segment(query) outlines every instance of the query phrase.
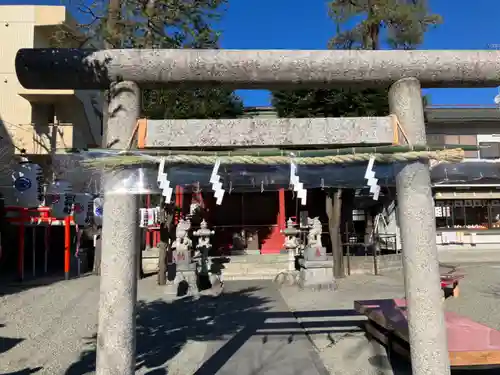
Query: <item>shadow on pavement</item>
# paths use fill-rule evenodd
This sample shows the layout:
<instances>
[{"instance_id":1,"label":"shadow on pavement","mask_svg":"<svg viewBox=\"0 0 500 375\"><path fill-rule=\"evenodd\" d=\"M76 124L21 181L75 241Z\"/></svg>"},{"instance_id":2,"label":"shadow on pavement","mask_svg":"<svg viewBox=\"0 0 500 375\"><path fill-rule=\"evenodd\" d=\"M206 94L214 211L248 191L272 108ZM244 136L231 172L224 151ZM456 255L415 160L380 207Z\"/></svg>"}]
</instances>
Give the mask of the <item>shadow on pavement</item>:
<instances>
[{"instance_id":1,"label":"shadow on pavement","mask_svg":"<svg viewBox=\"0 0 500 375\"><path fill-rule=\"evenodd\" d=\"M246 315L259 314L265 309L260 307L268 301L252 295L255 289L249 288L236 292L227 294L218 298L202 296L198 299L188 297L168 302L161 300L149 302L139 301L137 308L137 356L136 361L138 369L158 369L148 374L167 374L166 369L157 370L178 354L188 340L199 341L211 341L221 339L223 335L230 335L243 328L241 316ZM68 375L80 375L95 372L96 350L96 334L92 338L87 338L90 348L82 353L78 362L72 364L64 374ZM223 324L214 322L223 319ZM228 301L232 301L232 305L228 307Z\"/></svg>"},{"instance_id":2,"label":"shadow on pavement","mask_svg":"<svg viewBox=\"0 0 500 375\"><path fill-rule=\"evenodd\" d=\"M13 338L0 336L0 354L2 354L6 352L11 349L24 340L25 339L17 338ZM5 324L0 323L0 328L6 327L5 326Z\"/></svg>"},{"instance_id":3,"label":"shadow on pavement","mask_svg":"<svg viewBox=\"0 0 500 375\"><path fill-rule=\"evenodd\" d=\"M14 372L4 373L1 375L24 375L35 374L43 369L43 367L38 367L34 368L29 368L21 370Z\"/></svg>"},{"instance_id":4,"label":"shadow on pavement","mask_svg":"<svg viewBox=\"0 0 500 375\"><path fill-rule=\"evenodd\" d=\"M269 366L269 362L285 362L291 359L283 355L283 346L290 344L298 337L305 338L303 329L291 312L271 311L269 305L272 299L259 294L259 288L255 287L232 292L226 292L216 298L203 296L198 299L188 298L178 299L170 303L162 300L147 302L142 301L138 302L137 321L137 370L150 375L164 375L168 373L167 362L176 356L187 342L219 342L220 346L205 357L199 369L189 373L195 375L206 375L215 374L250 340L260 346L268 341L276 343L253 365L252 374L268 373L263 368ZM96 336L87 339L90 347L80 355L80 359L67 369L65 375L80 375L92 373L95 369L96 353ZM308 327L314 327L316 332L346 332L359 331L360 320L349 321L323 321L307 322ZM351 315L349 310L311 311L297 313L302 317L307 318ZM313 348L307 340L302 348ZM277 343L275 337L286 338ZM276 358L279 350L283 358ZM293 375L293 371L287 371L288 375ZM328 374L318 370L319 374ZM286 322L279 321L287 318Z\"/></svg>"},{"instance_id":5,"label":"shadow on pavement","mask_svg":"<svg viewBox=\"0 0 500 375\"><path fill-rule=\"evenodd\" d=\"M0 336L0 354L4 353L11 349L24 340L24 339L4 337ZM43 368L41 367L37 367L35 368L28 368L14 372L2 373L2 375L22 375L35 374ZM0 328L5 327L5 325L0 323Z\"/></svg>"},{"instance_id":6,"label":"shadow on pavement","mask_svg":"<svg viewBox=\"0 0 500 375\"><path fill-rule=\"evenodd\" d=\"M25 339L13 338L12 338L0 336L0 354L2 354L6 352L11 349L24 340Z\"/></svg>"}]
</instances>

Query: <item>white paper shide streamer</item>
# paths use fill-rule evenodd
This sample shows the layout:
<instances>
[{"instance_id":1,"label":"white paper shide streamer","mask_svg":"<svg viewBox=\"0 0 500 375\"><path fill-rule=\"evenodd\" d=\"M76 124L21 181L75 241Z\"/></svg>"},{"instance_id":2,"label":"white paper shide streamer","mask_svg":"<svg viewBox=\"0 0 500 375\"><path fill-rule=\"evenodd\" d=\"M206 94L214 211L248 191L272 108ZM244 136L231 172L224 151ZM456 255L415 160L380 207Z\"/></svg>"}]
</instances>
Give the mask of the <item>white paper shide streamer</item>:
<instances>
[{"instance_id":1,"label":"white paper shide streamer","mask_svg":"<svg viewBox=\"0 0 500 375\"><path fill-rule=\"evenodd\" d=\"M303 187L303 183L300 182L297 173L297 165L292 161L290 165L290 185L294 186L293 187L293 190L297 193L297 197L301 200L301 205L305 206L307 202L307 190Z\"/></svg>"},{"instance_id":2,"label":"white paper shide streamer","mask_svg":"<svg viewBox=\"0 0 500 375\"><path fill-rule=\"evenodd\" d=\"M373 170L375 160L375 156L371 156L369 160L367 168L365 172L365 176L364 176L367 181L367 184L370 188L370 194L373 194L373 200L378 201L379 196L380 192L380 187L378 184L378 180L375 176L375 172Z\"/></svg>"},{"instance_id":3,"label":"white paper shide streamer","mask_svg":"<svg viewBox=\"0 0 500 375\"><path fill-rule=\"evenodd\" d=\"M159 188L162 190L162 194L165 198L166 203L170 203L172 198L173 190L171 186L170 188L170 182L168 179L167 173L164 172L165 168L165 158L161 158L158 171L158 175L157 179Z\"/></svg>"},{"instance_id":4,"label":"white paper shide streamer","mask_svg":"<svg viewBox=\"0 0 500 375\"><path fill-rule=\"evenodd\" d=\"M214 167L211 174L210 182L212 185L212 189L214 193L214 197L216 198L216 204L221 206L225 191L222 187L222 183L220 180L220 176L218 173L220 166L220 161L221 160L217 159L214 165Z\"/></svg>"}]
</instances>

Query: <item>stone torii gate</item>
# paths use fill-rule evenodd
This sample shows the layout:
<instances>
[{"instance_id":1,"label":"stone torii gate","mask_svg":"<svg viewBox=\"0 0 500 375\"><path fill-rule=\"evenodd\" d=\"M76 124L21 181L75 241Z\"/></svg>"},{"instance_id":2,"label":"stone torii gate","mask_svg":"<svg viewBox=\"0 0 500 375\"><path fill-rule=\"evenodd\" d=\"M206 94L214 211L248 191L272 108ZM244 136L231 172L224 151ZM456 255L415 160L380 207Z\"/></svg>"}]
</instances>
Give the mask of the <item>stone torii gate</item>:
<instances>
[{"instance_id":1,"label":"stone torii gate","mask_svg":"<svg viewBox=\"0 0 500 375\"><path fill-rule=\"evenodd\" d=\"M311 88L348 86L365 87L389 87L390 112L396 116L407 134L407 142L421 145L426 143L421 87L495 87L500 85L500 51L268 51L208 50L116 50L94 51L69 49L55 50L23 49L16 56L16 70L20 82L26 89L110 89L109 119L103 135L111 148L125 149L140 113L140 88L162 86L169 87L195 87L221 85L230 88L262 89ZM407 164L397 175L397 194L403 251L404 276L408 310L412 372L419 375L450 375L444 316L441 299L433 205L429 168L425 161L415 161ZM217 120L200 122L195 120L179 121L169 120L150 122L145 147L233 147L350 144L390 144L393 140L394 125L386 118L340 119ZM104 228L97 351L97 375L130 375L134 373L135 355L136 250L138 246L134 233L138 230L138 203L135 196L130 195L114 199L104 199Z\"/></svg>"}]
</instances>

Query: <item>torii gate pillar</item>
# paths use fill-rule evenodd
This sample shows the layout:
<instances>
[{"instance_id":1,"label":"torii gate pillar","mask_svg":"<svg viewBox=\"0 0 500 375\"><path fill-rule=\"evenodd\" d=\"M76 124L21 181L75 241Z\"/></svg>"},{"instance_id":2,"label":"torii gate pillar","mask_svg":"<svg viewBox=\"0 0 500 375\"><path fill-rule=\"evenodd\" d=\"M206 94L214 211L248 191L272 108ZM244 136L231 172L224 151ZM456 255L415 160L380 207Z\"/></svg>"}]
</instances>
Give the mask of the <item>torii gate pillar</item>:
<instances>
[{"instance_id":1,"label":"torii gate pillar","mask_svg":"<svg viewBox=\"0 0 500 375\"><path fill-rule=\"evenodd\" d=\"M403 251L404 280L408 310L409 335L412 369L413 375L450 375L450 370L447 343L446 326L442 310L436 307L442 305L436 238L434 207L432 196L429 166L423 160L406 164L396 178L398 213ZM391 113L396 115L404 128L409 143L422 145L426 143L425 124L420 82L414 78L405 78L394 83L389 92L389 104Z\"/></svg>"},{"instance_id":2,"label":"torii gate pillar","mask_svg":"<svg viewBox=\"0 0 500 375\"><path fill-rule=\"evenodd\" d=\"M137 269L136 264L137 258L136 254L140 246L137 234L139 230L138 216L139 208L139 195L127 193L117 194L111 186L113 179L111 173L105 173L102 180L104 195L100 291L97 346L96 375L131 375L135 373L136 353L136 332ZM123 150L127 148L129 140L134 130L140 111L140 90L134 82L119 82L111 85L108 109L108 120L104 127L104 140L113 149Z\"/></svg>"}]
</instances>

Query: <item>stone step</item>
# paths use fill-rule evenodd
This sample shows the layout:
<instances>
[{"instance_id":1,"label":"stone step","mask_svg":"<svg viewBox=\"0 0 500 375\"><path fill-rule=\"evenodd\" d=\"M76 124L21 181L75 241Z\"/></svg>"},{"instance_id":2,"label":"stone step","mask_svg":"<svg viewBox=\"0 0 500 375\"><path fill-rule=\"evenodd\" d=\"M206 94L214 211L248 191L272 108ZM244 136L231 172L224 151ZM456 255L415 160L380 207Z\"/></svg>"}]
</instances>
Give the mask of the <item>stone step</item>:
<instances>
[{"instance_id":1,"label":"stone step","mask_svg":"<svg viewBox=\"0 0 500 375\"><path fill-rule=\"evenodd\" d=\"M274 273L272 274L256 274L238 275L234 274L224 275L224 281L228 281L232 280L234 281L255 280L274 280L278 274Z\"/></svg>"},{"instance_id":2,"label":"stone step","mask_svg":"<svg viewBox=\"0 0 500 375\"><path fill-rule=\"evenodd\" d=\"M233 256L227 257L230 259L230 263L234 264L239 263L239 264L243 263L260 264L273 264L277 262L287 262L288 258L288 254L268 254L264 255L243 255Z\"/></svg>"},{"instance_id":3,"label":"stone step","mask_svg":"<svg viewBox=\"0 0 500 375\"><path fill-rule=\"evenodd\" d=\"M258 256L253 259L244 259L241 255L237 257L231 258L230 262L224 264L224 276L237 279L241 276L244 279L255 277L256 278L264 277L269 278L273 278L280 272L288 269L288 262L287 257L280 257L272 256L273 261L265 256ZM158 257L143 255L142 261L144 273L158 272ZM248 261L253 260L253 262Z\"/></svg>"},{"instance_id":4,"label":"stone step","mask_svg":"<svg viewBox=\"0 0 500 375\"><path fill-rule=\"evenodd\" d=\"M276 262L272 264L250 263L224 263L224 267L226 271L249 271L253 270L258 271L271 269L269 270L275 270L284 268L288 268L288 262Z\"/></svg>"},{"instance_id":5,"label":"stone step","mask_svg":"<svg viewBox=\"0 0 500 375\"><path fill-rule=\"evenodd\" d=\"M271 254L269 255L244 255L229 257L230 261L224 264L224 277L230 280L269 279L276 277L280 272L288 270L288 254ZM374 274L373 257L351 257L350 264L352 275L357 274ZM401 260L397 257L386 256L378 258L378 269L380 273L401 269ZM158 268L157 264L158 260L153 256L155 252L148 252L146 257L143 256L143 269L146 274L157 272ZM344 259L344 264L347 268L347 259Z\"/></svg>"}]
</instances>

